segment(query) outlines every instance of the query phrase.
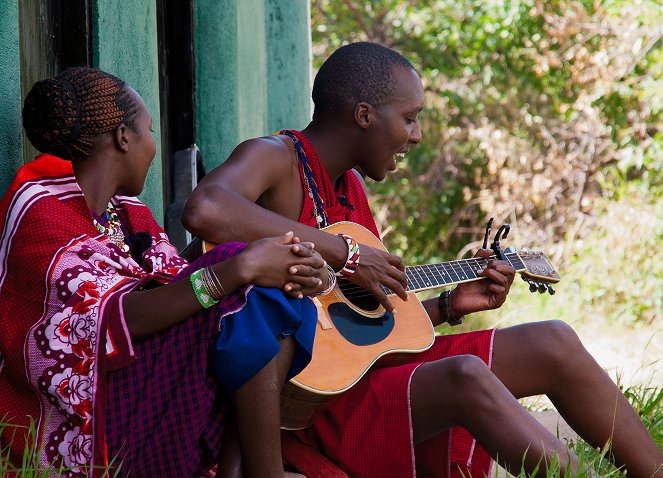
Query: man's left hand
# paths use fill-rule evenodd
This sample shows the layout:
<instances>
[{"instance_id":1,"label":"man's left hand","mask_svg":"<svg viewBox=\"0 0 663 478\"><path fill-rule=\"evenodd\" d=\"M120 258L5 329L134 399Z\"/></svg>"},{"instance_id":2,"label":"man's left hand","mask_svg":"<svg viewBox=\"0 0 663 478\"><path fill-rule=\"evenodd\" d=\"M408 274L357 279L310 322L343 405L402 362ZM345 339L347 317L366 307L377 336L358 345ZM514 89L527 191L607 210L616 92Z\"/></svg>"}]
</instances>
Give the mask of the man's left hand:
<instances>
[{"instance_id":1,"label":"man's left hand","mask_svg":"<svg viewBox=\"0 0 663 478\"><path fill-rule=\"evenodd\" d=\"M515 269L506 262L498 260L490 260L483 270L479 273L484 279L465 283L458 285L451 296L451 306L454 316L466 315L475 312L499 308L505 301L516 274ZM475 256L487 258L494 254L491 249L480 249Z\"/></svg>"}]
</instances>

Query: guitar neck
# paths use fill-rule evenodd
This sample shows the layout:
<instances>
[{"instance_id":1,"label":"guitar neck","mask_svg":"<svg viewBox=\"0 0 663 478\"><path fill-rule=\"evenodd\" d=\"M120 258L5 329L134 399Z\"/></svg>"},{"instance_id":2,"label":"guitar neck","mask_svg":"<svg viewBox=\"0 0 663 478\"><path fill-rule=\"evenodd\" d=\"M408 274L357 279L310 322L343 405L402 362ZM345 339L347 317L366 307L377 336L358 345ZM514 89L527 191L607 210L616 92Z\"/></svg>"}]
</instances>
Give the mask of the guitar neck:
<instances>
[{"instance_id":1,"label":"guitar neck","mask_svg":"<svg viewBox=\"0 0 663 478\"><path fill-rule=\"evenodd\" d=\"M497 258L494 256L490 258L475 258L451 261L434 264L425 265L407 266L405 271L407 276L408 291L417 292L434 288L448 286L480 279L483 277L477 274L481 270L487 265L488 261ZM519 272L527 268L517 253L505 253L508 263ZM394 293L388 287L381 286L384 292L389 295Z\"/></svg>"}]
</instances>

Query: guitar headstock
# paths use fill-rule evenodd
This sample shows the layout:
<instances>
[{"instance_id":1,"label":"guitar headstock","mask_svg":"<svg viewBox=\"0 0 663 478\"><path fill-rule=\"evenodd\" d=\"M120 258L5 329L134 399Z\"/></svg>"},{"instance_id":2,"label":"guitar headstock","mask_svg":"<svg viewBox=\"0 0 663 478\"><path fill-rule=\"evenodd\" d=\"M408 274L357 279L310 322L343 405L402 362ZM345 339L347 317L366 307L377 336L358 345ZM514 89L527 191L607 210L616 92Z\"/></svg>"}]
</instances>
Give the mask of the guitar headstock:
<instances>
[{"instance_id":1,"label":"guitar headstock","mask_svg":"<svg viewBox=\"0 0 663 478\"><path fill-rule=\"evenodd\" d=\"M552 296L555 292L552 285L558 283L561 279L555 268L543 252L539 251L533 251L527 248L514 251L522 263L522 266L517 268L523 279L530 284L529 288L531 292L538 292L543 293L548 291Z\"/></svg>"}]
</instances>

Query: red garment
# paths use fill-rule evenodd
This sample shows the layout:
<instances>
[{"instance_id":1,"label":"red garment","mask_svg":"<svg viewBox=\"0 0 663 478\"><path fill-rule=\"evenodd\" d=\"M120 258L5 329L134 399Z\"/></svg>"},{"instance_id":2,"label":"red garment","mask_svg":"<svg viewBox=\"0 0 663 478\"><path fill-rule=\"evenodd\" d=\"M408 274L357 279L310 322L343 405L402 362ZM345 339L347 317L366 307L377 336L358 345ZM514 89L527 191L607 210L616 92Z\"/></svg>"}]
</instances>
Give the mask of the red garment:
<instances>
[{"instance_id":1,"label":"red garment","mask_svg":"<svg viewBox=\"0 0 663 478\"><path fill-rule=\"evenodd\" d=\"M477 355L490 367L494 330L476 332L436 337L434 345L428 351L418 354L388 355L356 385L333 402L329 410L319 416L311 427L294 432L301 441L316 448L335 462L352 478L397 477L416 476L409 397L411 377L417 367L423 363L462 354ZM473 476L489 475L492 460L464 428L455 428L444 432L416 446L417 457L433 477L461 477L455 465L470 467ZM333 186L313 146L302 132L292 131L302 143L322 196L330 224L342 221L351 221L362 225L379 236L363 187L353 171L346 171L337 190ZM299 222L312 226L316 225L313 209L313 201L306 192ZM338 199L342 195L353 206L353 210L340 204ZM302 182L305 188L304 173L300 163Z\"/></svg>"},{"instance_id":2,"label":"red garment","mask_svg":"<svg viewBox=\"0 0 663 478\"><path fill-rule=\"evenodd\" d=\"M25 424L28 416L35 418L42 452L39 464L60 463L72 470L70 476L85 475L84 467L105 464L105 422L103 393L107 371L124 366L132 360L133 349L119 303L123 295L138 286L149 275L98 231L92 222L88 207L72 172L70 163L48 155L43 155L22 168L2 201L2 233L0 239L0 318L3 332L0 337L0 410L9 414L12 423ZM154 275L173 276L185 263L175 253L145 207L135 200L116 197L116 208L130 210L141 230L152 234L157 239L150 253ZM13 458L22 454L22 440L14 439Z\"/></svg>"},{"instance_id":3,"label":"red garment","mask_svg":"<svg viewBox=\"0 0 663 478\"><path fill-rule=\"evenodd\" d=\"M0 381L0 420L27 427L31 416L36 422L40 467L63 465L67 470L58 475L67 477L100 476L115 452L108 456L108 440L118 423L134 418L128 415L106 422L108 376L116 398L127 410L139 402L145 389L154 387L155 380L168 380L168 373L184 372L188 381L177 389L178 394L162 398L169 408L159 407L158 425L176 415L186 432L173 434L190 461L191 471L180 462L171 464L165 472L154 465L147 476L192 476L202 461L195 452L206 445L198 440L206 436L193 436L195 421L187 413L195 413L198 420L210 420L200 426L201 434L215 429L219 437L222 423L221 410L213 406L216 398L214 382L207 373L207 348L218 329L218 319L231 311L231 302L238 307L244 305L246 288L225 298L214 311L219 315L198 316L158 335L156 339L132 343L122 311L121 302L123 296L148 282L165 283L182 274L187 264L177 253L147 207L134 198L114 195L112 201L128 231L149 233L152 243L137 262L97 230L69 162L49 155L42 155L21 168L0 204ZM138 384L135 389L125 386L113 388L123 372L141 370L147 346L160 346L159 353L171 352L179 364L156 362L154 367L131 377ZM0 450L11 443L10 462L21 464L25 430L6 427L0 434ZM197 346L203 351L196 364L183 361L177 347L186 347L190 358ZM146 415L141 415L139 425L130 431L134 437L154 427ZM219 246L199 260L223 260ZM173 449L164 448L163 452L173 455ZM141 459L153 458L158 451Z\"/></svg>"},{"instance_id":4,"label":"red garment","mask_svg":"<svg viewBox=\"0 0 663 478\"><path fill-rule=\"evenodd\" d=\"M325 205L325 209L331 224L343 221L350 221L364 226L379 238L380 237L364 192L363 185L353 170L345 171L340 182L339 187L336 191L327 173L319 159L313 146L304 134L295 130L291 131L301 142L307 157ZM313 201L305 190L303 207L298 222L315 227L317 225L313 207ZM303 166L299 162L300 176L303 185L305 185ZM342 205L339 201L339 197L345 197L348 205Z\"/></svg>"}]
</instances>

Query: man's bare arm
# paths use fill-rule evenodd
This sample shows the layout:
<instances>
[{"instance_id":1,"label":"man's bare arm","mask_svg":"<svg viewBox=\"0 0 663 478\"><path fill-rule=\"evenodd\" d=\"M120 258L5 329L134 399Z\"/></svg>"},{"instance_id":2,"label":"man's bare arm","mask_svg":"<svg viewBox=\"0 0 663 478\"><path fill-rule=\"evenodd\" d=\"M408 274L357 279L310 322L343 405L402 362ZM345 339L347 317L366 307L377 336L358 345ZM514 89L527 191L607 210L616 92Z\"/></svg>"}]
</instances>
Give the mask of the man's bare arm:
<instances>
[{"instance_id":1,"label":"man's bare arm","mask_svg":"<svg viewBox=\"0 0 663 478\"><path fill-rule=\"evenodd\" d=\"M211 242L219 243L236 240L250 242L261 238L280 235L284 231L291 231L303 241L313 242L317 251L336 269L342 267L347 256L347 246L342 238L299 223L296 219L301 207L303 193L297 166L287 145L277 138L267 137L247 141L238 146L225 163L211 171L194 190L187 202L183 214L183 225L195 235ZM297 206L291 205L292 211L274 212L255 203L260 200L269 201L284 188L290 188L289 193Z\"/></svg>"}]
</instances>

